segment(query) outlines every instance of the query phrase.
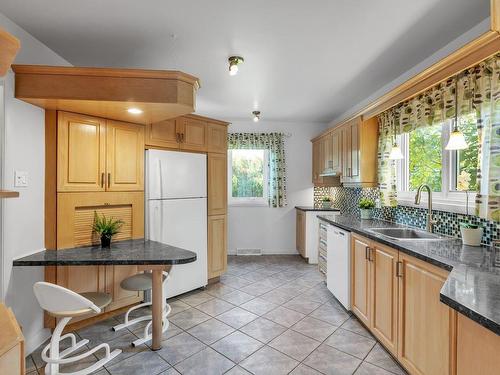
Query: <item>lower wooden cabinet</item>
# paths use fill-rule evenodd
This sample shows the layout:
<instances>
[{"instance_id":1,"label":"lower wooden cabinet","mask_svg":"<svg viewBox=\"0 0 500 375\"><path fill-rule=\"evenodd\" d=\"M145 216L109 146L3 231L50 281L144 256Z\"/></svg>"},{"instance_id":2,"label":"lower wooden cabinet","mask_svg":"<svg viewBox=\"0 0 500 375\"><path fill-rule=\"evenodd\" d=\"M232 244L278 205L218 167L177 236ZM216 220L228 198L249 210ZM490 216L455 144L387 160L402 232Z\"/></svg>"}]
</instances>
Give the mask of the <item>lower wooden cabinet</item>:
<instances>
[{"instance_id":1,"label":"lower wooden cabinet","mask_svg":"<svg viewBox=\"0 0 500 375\"><path fill-rule=\"evenodd\" d=\"M110 294L112 298L112 302L106 307L106 311L110 311L139 302L143 299L143 294L140 292L129 291L122 289L120 285L121 281L140 272L137 266L118 266L105 266L105 292Z\"/></svg>"},{"instance_id":2,"label":"lower wooden cabinet","mask_svg":"<svg viewBox=\"0 0 500 375\"><path fill-rule=\"evenodd\" d=\"M391 248L357 235L353 233L351 249L352 311L372 333L398 360L412 375L455 375L456 322L456 312L444 304L440 302L440 291L448 275L447 271Z\"/></svg>"},{"instance_id":3,"label":"lower wooden cabinet","mask_svg":"<svg viewBox=\"0 0 500 375\"><path fill-rule=\"evenodd\" d=\"M0 374L11 375L25 375L25 367L24 338L19 325L11 309L0 303Z\"/></svg>"},{"instance_id":4,"label":"lower wooden cabinet","mask_svg":"<svg viewBox=\"0 0 500 375\"><path fill-rule=\"evenodd\" d=\"M226 271L227 267L227 219L226 215L216 215L212 216L208 216L208 279L218 277Z\"/></svg>"},{"instance_id":5,"label":"lower wooden cabinet","mask_svg":"<svg viewBox=\"0 0 500 375\"><path fill-rule=\"evenodd\" d=\"M306 245L306 213L300 210L296 210L296 249L302 257L306 257L305 251Z\"/></svg>"}]
</instances>

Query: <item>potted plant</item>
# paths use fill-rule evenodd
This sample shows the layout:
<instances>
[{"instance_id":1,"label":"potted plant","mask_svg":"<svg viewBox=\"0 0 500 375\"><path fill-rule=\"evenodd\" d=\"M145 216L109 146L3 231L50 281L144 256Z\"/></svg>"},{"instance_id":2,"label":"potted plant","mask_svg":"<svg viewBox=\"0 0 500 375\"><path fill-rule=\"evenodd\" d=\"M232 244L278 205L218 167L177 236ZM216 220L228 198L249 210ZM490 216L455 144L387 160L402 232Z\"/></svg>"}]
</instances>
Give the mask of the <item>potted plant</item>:
<instances>
[{"instance_id":1,"label":"potted plant","mask_svg":"<svg viewBox=\"0 0 500 375\"><path fill-rule=\"evenodd\" d=\"M330 197L323 197L321 201L322 201L322 208L327 209L331 208L332 201Z\"/></svg>"},{"instance_id":2,"label":"potted plant","mask_svg":"<svg viewBox=\"0 0 500 375\"><path fill-rule=\"evenodd\" d=\"M375 202L372 200L368 198L361 198L358 204L361 214L361 219L371 219L372 217L372 210L375 206Z\"/></svg>"},{"instance_id":3,"label":"potted plant","mask_svg":"<svg viewBox=\"0 0 500 375\"><path fill-rule=\"evenodd\" d=\"M101 245L102 248L109 248L110 246L112 237L117 234L124 223L122 220L116 220L112 218L107 219L103 214L101 218L95 211L94 216L93 231L100 235Z\"/></svg>"},{"instance_id":4,"label":"potted plant","mask_svg":"<svg viewBox=\"0 0 500 375\"><path fill-rule=\"evenodd\" d=\"M473 246L481 246L481 241L483 233L483 228L476 224L472 224L467 221L460 223L460 230L463 244ZM469 198L468 196L471 176L468 172L462 171L457 179L457 190L465 192L466 196L466 216L468 216L468 208Z\"/></svg>"}]
</instances>

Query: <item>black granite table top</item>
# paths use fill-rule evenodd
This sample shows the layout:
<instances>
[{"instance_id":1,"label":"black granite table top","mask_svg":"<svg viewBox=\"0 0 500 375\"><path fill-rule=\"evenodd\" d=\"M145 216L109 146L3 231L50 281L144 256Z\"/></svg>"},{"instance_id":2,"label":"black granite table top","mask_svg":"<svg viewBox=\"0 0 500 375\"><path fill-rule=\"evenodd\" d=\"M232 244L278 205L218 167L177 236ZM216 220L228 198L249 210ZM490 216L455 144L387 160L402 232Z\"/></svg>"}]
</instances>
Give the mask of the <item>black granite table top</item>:
<instances>
[{"instance_id":1,"label":"black granite table top","mask_svg":"<svg viewBox=\"0 0 500 375\"><path fill-rule=\"evenodd\" d=\"M492 331L500 336L500 267L495 265L495 257L500 258L491 247L475 247L463 245L460 239L448 237L437 240L424 241L420 240L397 240L369 231L374 228L381 228L408 227L380 220L362 220L358 217L347 215L318 215L318 218L342 229L359 234L363 236L397 249L403 252L449 271L449 276L442 288L440 294L440 300L444 303Z\"/></svg>"},{"instance_id":2,"label":"black granite table top","mask_svg":"<svg viewBox=\"0 0 500 375\"><path fill-rule=\"evenodd\" d=\"M340 211L339 209L335 208L325 208L318 206L295 206L296 209L303 211Z\"/></svg>"},{"instance_id":3,"label":"black granite table top","mask_svg":"<svg viewBox=\"0 0 500 375\"><path fill-rule=\"evenodd\" d=\"M141 239L112 242L110 249L103 249L99 246L91 246L59 250L45 250L13 261L13 266L59 266L67 265L76 266L99 265L173 265L190 263L196 261L196 253L191 251L164 244L159 242Z\"/></svg>"}]
</instances>

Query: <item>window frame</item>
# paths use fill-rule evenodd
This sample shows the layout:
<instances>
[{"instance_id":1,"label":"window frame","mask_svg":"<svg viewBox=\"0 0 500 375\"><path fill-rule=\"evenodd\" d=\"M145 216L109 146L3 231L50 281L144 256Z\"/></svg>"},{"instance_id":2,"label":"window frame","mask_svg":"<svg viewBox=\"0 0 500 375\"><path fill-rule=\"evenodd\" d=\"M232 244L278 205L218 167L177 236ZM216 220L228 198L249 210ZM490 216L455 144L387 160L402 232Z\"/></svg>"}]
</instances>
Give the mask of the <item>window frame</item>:
<instances>
[{"instance_id":1,"label":"window frame","mask_svg":"<svg viewBox=\"0 0 500 375\"><path fill-rule=\"evenodd\" d=\"M465 192L457 191L454 187L454 182L456 178L457 151L446 150L445 147L448 142L450 133L452 129L454 120L447 120L442 123L441 141L442 153L442 192L432 192L433 200L433 208L438 210L451 212L461 214L466 214L466 204L467 200ZM421 205L414 205L415 192L408 190L409 182L409 134L405 133L397 136L397 141L401 148L404 158L396 161L396 175L397 197L398 205L425 208L427 207L427 194L422 194ZM473 214L475 209L475 201L477 193L470 191L468 194L469 199L468 210L468 214Z\"/></svg>"},{"instance_id":2,"label":"window frame","mask_svg":"<svg viewBox=\"0 0 500 375\"><path fill-rule=\"evenodd\" d=\"M257 148L250 148L248 149L228 149L227 160L227 178L228 200L228 205L235 207L268 207L269 203L268 199L269 193L269 150ZM263 174L263 197L232 197L232 178L233 174L232 165L232 152L235 150L256 150L263 151L264 155L263 162L264 169Z\"/></svg>"}]
</instances>

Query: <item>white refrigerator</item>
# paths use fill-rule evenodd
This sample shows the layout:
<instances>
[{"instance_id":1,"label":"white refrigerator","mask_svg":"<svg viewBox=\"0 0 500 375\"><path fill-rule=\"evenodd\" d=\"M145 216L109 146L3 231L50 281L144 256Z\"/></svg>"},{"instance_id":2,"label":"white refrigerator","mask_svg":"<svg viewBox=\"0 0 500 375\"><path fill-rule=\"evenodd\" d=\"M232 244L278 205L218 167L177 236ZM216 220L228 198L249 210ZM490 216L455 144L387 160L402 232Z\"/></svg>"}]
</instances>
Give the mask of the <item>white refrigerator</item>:
<instances>
[{"instance_id":1,"label":"white refrigerator","mask_svg":"<svg viewBox=\"0 0 500 375\"><path fill-rule=\"evenodd\" d=\"M208 281L207 268L207 160L205 154L200 154L170 151L146 150L146 238L192 251L197 254L197 260L192 263L173 266L170 273L170 279L165 286L165 296L169 298L207 285Z\"/></svg>"}]
</instances>

